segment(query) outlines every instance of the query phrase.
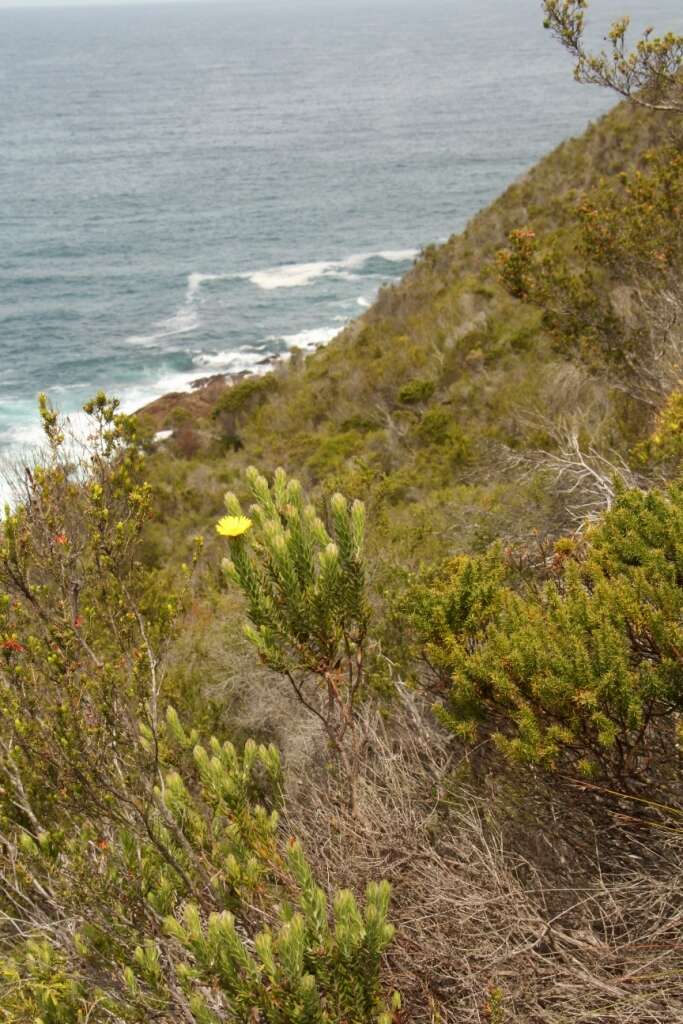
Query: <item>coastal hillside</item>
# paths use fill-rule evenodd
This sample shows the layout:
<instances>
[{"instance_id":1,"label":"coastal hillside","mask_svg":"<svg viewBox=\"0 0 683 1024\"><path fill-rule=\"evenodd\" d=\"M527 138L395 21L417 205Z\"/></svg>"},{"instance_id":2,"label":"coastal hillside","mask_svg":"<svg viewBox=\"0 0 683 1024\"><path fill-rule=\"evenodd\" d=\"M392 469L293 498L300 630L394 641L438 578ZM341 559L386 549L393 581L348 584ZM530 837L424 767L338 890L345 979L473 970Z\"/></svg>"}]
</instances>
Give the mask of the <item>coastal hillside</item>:
<instances>
[{"instance_id":1,"label":"coastal hillside","mask_svg":"<svg viewBox=\"0 0 683 1024\"><path fill-rule=\"evenodd\" d=\"M572 526L580 500L567 501L565 491L572 478L552 470L577 436L604 458L620 460L649 433L653 420L653 406L617 388L616 371L599 356L563 349L549 328L542 305L521 301L504 288L496 255L516 228L535 230L540 241L571 253L577 243L576 210L602 183L644 170L665 133L664 119L623 103L577 139L564 143L446 244L428 247L402 282L384 288L370 310L327 346L311 355L298 355L266 376L239 381L216 400L216 382L192 395L166 399L152 407L154 428L176 432L167 445L173 455L172 467L163 452L155 457L155 474L172 503L200 471L204 515L215 512L225 482L251 461L269 471L282 464L312 485L361 497L368 505L384 556L402 559L484 549L493 539L523 543L534 531L553 537ZM612 269L600 287L613 293L616 317L624 283Z\"/></svg>"},{"instance_id":2,"label":"coastal hillside","mask_svg":"<svg viewBox=\"0 0 683 1024\"><path fill-rule=\"evenodd\" d=\"M212 377L128 416L103 392L84 405L87 428L76 435L43 394L38 401L45 448L9 475L15 501L0 523L0 1022L12 1024L666 1024L683 1019L681 769L683 698L683 286L683 37L648 33L629 51L626 20L613 24L604 53L590 53L584 39L586 0L545 0L546 25L574 57L578 80L611 88L623 101L580 138L565 142L444 244L426 247L405 279L382 289L373 305L325 347L261 366L262 373Z\"/></svg>"}]
</instances>

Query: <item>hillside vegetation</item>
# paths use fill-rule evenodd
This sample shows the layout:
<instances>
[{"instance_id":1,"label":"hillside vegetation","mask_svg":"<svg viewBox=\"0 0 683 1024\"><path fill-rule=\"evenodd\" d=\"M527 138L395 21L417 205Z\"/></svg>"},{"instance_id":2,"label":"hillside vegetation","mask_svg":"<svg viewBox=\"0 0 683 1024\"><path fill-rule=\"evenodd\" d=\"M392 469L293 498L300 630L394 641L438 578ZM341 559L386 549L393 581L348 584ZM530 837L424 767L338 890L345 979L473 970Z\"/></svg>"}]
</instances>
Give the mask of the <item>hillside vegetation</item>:
<instances>
[{"instance_id":1,"label":"hillside vegetation","mask_svg":"<svg viewBox=\"0 0 683 1024\"><path fill-rule=\"evenodd\" d=\"M683 350L683 38L647 34L629 51L626 21L613 26L601 55L584 49L585 0L544 0L547 26L574 57L577 78L613 89L623 101L579 139L565 142L445 245L427 247L403 281L383 288L371 309L323 349L237 381L214 380L190 395L171 396L130 418L102 393L86 406L90 435L79 442L45 399L40 402L46 449L11 480L17 500L0 525L0 1021L4 1024L464 1024L666 1024L683 1018L681 756L683 733L683 398L680 363Z\"/></svg>"},{"instance_id":2,"label":"hillside vegetation","mask_svg":"<svg viewBox=\"0 0 683 1024\"><path fill-rule=\"evenodd\" d=\"M428 247L403 281L383 289L373 307L324 349L279 368L266 378L245 380L226 393L204 428L214 439L210 455L184 459L168 491L192 482L196 465L216 467L224 480L252 461L270 472L281 464L327 492L338 488L365 501L385 554L437 557L450 551L483 550L493 539L525 540L534 529L554 535L574 523L560 486L553 487L539 452L562 453L575 434L598 451L626 456L653 428L653 408L609 378L617 372L596 357L583 359L556 340L541 306L516 299L503 287L495 257L514 229L527 228L562 251L574 252L578 234L577 211L587 192L623 172L645 171L651 152L667 133L663 118L622 105L590 128L583 138L566 142L443 246ZM618 304L627 302L619 275L607 273L604 288L615 304L614 316L629 315ZM238 453L224 460L220 444L241 446ZM157 426L174 427L173 410ZM166 459L158 476L169 481ZM180 397L175 415L181 420L184 398ZM181 425L179 445L190 440Z\"/></svg>"}]
</instances>

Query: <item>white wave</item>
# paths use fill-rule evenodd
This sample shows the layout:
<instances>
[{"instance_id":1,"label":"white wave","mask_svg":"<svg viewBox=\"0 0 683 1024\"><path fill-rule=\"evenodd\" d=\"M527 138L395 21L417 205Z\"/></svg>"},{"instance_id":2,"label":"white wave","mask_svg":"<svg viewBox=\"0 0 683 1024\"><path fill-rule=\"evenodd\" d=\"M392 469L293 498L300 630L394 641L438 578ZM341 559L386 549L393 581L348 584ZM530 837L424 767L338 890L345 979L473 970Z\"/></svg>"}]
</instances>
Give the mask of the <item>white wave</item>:
<instances>
[{"instance_id":1,"label":"white wave","mask_svg":"<svg viewBox=\"0 0 683 1024\"><path fill-rule=\"evenodd\" d=\"M369 308L371 304L367 297L359 296L356 301L358 306L362 308Z\"/></svg>"},{"instance_id":2,"label":"white wave","mask_svg":"<svg viewBox=\"0 0 683 1024\"><path fill-rule=\"evenodd\" d=\"M340 329L337 325L333 327L324 327L305 330L292 334L280 336L282 341L286 343L288 347L296 347L305 349L314 348L327 343L339 333Z\"/></svg>"},{"instance_id":3,"label":"white wave","mask_svg":"<svg viewBox=\"0 0 683 1024\"><path fill-rule=\"evenodd\" d=\"M121 412L132 413L167 394L191 391L195 383L209 372L237 373L246 370L252 373L266 373L270 366L264 362L266 353L245 347L239 349L213 353L198 353L193 359L196 368L187 371L162 373L157 379L139 383L119 392ZM37 452L45 449L45 437L37 412L33 415L26 409L25 418L0 432L0 516L5 502L14 503L13 491L5 473L11 474L11 467L24 461L30 462ZM68 425L68 434L76 446L87 441L92 425L89 417L83 411L75 411L64 415ZM201 368L206 368L202 375Z\"/></svg>"},{"instance_id":4,"label":"white wave","mask_svg":"<svg viewBox=\"0 0 683 1024\"><path fill-rule=\"evenodd\" d=\"M17 468L43 462L48 453L47 441L36 409L35 415L0 432L0 512L6 503L13 507L17 500L21 500L22 489L17 490ZM92 425L88 416L81 410L64 415L63 420L66 427L66 438L64 450L67 455L72 455L75 462L81 452L81 445L87 441Z\"/></svg>"},{"instance_id":5,"label":"white wave","mask_svg":"<svg viewBox=\"0 0 683 1024\"><path fill-rule=\"evenodd\" d=\"M198 353L193 358L193 362L196 366L210 368L216 370L222 370L236 372L256 367L266 357L266 353L254 351L246 348L235 350L222 351L211 353Z\"/></svg>"},{"instance_id":6,"label":"white wave","mask_svg":"<svg viewBox=\"0 0 683 1024\"><path fill-rule=\"evenodd\" d=\"M33 420L11 426L0 432L0 449L5 450L33 448L40 445L46 440L37 412Z\"/></svg>"},{"instance_id":7,"label":"white wave","mask_svg":"<svg viewBox=\"0 0 683 1024\"><path fill-rule=\"evenodd\" d=\"M408 262L414 260L420 250L408 249L358 253L343 259L294 264L287 264L237 275L264 290L271 290L283 288L304 287L322 278L329 277L350 281L357 280L360 275L353 271L361 271L371 259L381 259L387 262Z\"/></svg>"},{"instance_id":8,"label":"white wave","mask_svg":"<svg viewBox=\"0 0 683 1024\"><path fill-rule=\"evenodd\" d=\"M287 265L241 275L255 285L265 290L272 290L282 288L303 287L322 277L330 274L335 268L334 262L322 262Z\"/></svg>"},{"instance_id":9,"label":"white wave","mask_svg":"<svg viewBox=\"0 0 683 1024\"><path fill-rule=\"evenodd\" d=\"M381 251L374 255L388 262L408 262L416 259L419 254L419 249L407 249L405 250L389 250Z\"/></svg>"},{"instance_id":10,"label":"white wave","mask_svg":"<svg viewBox=\"0 0 683 1024\"><path fill-rule=\"evenodd\" d=\"M156 324L156 330L147 335L131 335L126 338L127 344L142 346L151 346L165 338L192 332L200 326L200 318L198 312L192 308L182 307L175 315Z\"/></svg>"},{"instance_id":11,"label":"white wave","mask_svg":"<svg viewBox=\"0 0 683 1024\"><path fill-rule=\"evenodd\" d=\"M197 381L214 373L237 373L245 371L256 374L266 372L269 367L264 361L266 354L245 347L240 349L214 353L198 353L193 357L194 369L187 371L167 373L152 381L140 384L125 391L121 397L121 411L131 413L168 394L190 392Z\"/></svg>"},{"instance_id":12,"label":"white wave","mask_svg":"<svg viewBox=\"0 0 683 1024\"><path fill-rule=\"evenodd\" d=\"M365 252L354 254L338 262L338 265L341 270L360 270L370 259L379 254L373 253L368 253Z\"/></svg>"},{"instance_id":13,"label":"white wave","mask_svg":"<svg viewBox=\"0 0 683 1024\"><path fill-rule=\"evenodd\" d=\"M339 270L334 273L333 277L337 280L351 281L350 282L359 280L361 275L353 273L349 271Z\"/></svg>"},{"instance_id":14,"label":"white wave","mask_svg":"<svg viewBox=\"0 0 683 1024\"><path fill-rule=\"evenodd\" d=\"M132 413L165 395L175 393L189 392L192 388L193 381L197 380L198 375L196 370L192 371L169 373L165 374L154 380L135 385L125 390L121 396L121 408L123 412Z\"/></svg>"},{"instance_id":15,"label":"white wave","mask_svg":"<svg viewBox=\"0 0 683 1024\"><path fill-rule=\"evenodd\" d=\"M197 306L201 287L205 282L225 279L233 275L223 274L208 274L193 272L188 275L184 303L173 316L157 322L154 329L151 333L143 335L132 335L126 338L127 343L133 345L150 346L165 338L192 332L200 326L201 320Z\"/></svg>"},{"instance_id":16,"label":"white wave","mask_svg":"<svg viewBox=\"0 0 683 1024\"><path fill-rule=\"evenodd\" d=\"M186 296L186 302L192 301L203 283L211 281L224 280L232 276L227 274L205 274L197 272L193 272L188 276L188 280Z\"/></svg>"}]
</instances>

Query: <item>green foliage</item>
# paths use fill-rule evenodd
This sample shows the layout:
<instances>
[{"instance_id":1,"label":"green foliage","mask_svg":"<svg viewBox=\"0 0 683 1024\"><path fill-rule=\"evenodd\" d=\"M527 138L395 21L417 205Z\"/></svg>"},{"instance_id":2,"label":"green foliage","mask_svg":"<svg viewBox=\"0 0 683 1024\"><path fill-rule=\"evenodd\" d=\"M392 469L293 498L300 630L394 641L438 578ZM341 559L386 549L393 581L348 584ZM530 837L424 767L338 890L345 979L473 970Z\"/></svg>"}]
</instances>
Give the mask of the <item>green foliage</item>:
<instances>
[{"instance_id":1,"label":"green foliage","mask_svg":"<svg viewBox=\"0 0 683 1024\"><path fill-rule=\"evenodd\" d=\"M554 768L565 765L628 787L661 755L665 760L674 715L683 708L682 644L683 580L683 490L674 486L668 493L626 491L582 545L562 544L558 549L556 578L547 583L538 595L524 596L498 586L501 571L488 559L456 565L451 580L439 581L422 593L418 611L424 655L435 659L441 679L448 670L452 679L446 700L439 707L441 718L459 734L472 741L481 730L491 734L500 748L511 760Z\"/></svg>"},{"instance_id":2,"label":"green foliage","mask_svg":"<svg viewBox=\"0 0 683 1024\"><path fill-rule=\"evenodd\" d=\"M408 628L413 650L420 662L427 666L431 685L442 691L450 688L454 663L481 641L499 606L502 586L507 576L507 570L498 548L493 548L481 557L460 556L411 576L405 582L393 607L398 621Z\"/></svg>"},{"instance_id":3,"label":"green foliage","mask_svg":"<svg viewBox=\"0 0 683 1024\"><path fill-rule=\"evenodd\" d=\"M277 389L277 380L273 372L263 375L253 375L232 383L222 394L212 409L211 416L213 423L218 425L222 433L224 445L239 450L242 444L240 433L241 426L247 417L254 414Z\"/></svg>"},{"instance_id":4,"label":"green foliage","mask_svg":"<svg viewBox=\"0 0 683 1024\"><path fill-rule=\"evenodd\" d=\"M361 914L353 894L347 890L338 891L334 900L334 920L329 925L327 903L323 890L315 885L298 843L291 845L285 861L300 892L300 910L288 912L277 928L260 931L253 940L254 956L238 934L234 916L228 912L211 915L205 928L201 927L199 914L195 906L185 907L181 921L169 917L165 927L192 957L177 969L185 976L197 976L207 984L217 977L224 994L222 1009L228 1009L231 1020L249 1021L257 1010L264 1021L285 1024L292 1021L326 1024L334 1022L356 1022L360 1024L377 1020L382 1004L379 976L381 956L393 937L393 927L386 922L390 887L385 883L368 885L365 910ZM189 1000L196 1019L217 1020L215 1012L218 1001L195 993Z\"/></svg>"},{"instance_id":5,"label":"green foliage","mask_svg":"<svg viewBox=\"0 0 683 1024\"><path fill-rule=\"evenodd\" d=\"M207 682L229 668L244 691L232 614L243 597L248 618L247 637L268 668L287 677L304 709L319 720L347 781L353 810L366 740L361 702L373 694L367 667L371 602L387 680L406 674L429 692L445 725L469 743L491 739L512 763L575 772L627 789L651 787L677 769L676 724L681 708L682 490L621 493L613 510L580 538L559 543L554 558L514 576L502 547L538 527L556 537L565 522L547 467L527 471L539 444L554 459L555 425L571 418L579 437L639 459L644 472L672 477L680 470L680 359L682 163L673 119L621 106L578 141L566 143L446 245L428 247L405 282L381 290L377 303L328 348L227 389L215 406L178 400L171 414L184 460L151 454L154 489L144 483L143 440L136 424L102 394L88 404L91 438L79 448L43 397L39 405L49 449L45 462L24 474L16 510L6 512L0 530L0 1020L3 1024L176 1021L287 1024L390 1024L402 1018L400 999L386 992L383 958L392 937L386 883L370 883L362 906L352 892L320 886L281 809L283 789L277 750L247 740L243 748L207 732ZM625 21L614 26L607 53L594 58L583 49L585 0L546 0L548 23L578 60L577 74L665 113L680 109L680 38L648 36L628 55ZM232 494L219 527L231 550L225 565L238 596L212 594L188 615L194 572L180 564L192 534L214 518L223 490L238 480L249 458L270 474L247 473L254 503L246 516ZM368 538L362 504L336 496L316 508L277 464L297 467L308 488L333 486L368 501ZM495 986L476 1003L480 1017L506 1019L505 993ZM399 574L409 579L386 624L380 611ZM369 792L377 765L373 746L362 777ZM498 256L499 285L490 260L509 235L509 248ZM202 451L199 439L220 432L222 441ZM411 793L402 792L395 809L412 811ZM336 808L327 839L346 816ZM441 826L430 800L429 832ZM386 700L386 731L391 738L391 700ZM432 564L411 576L420 558Z\"/></svg>"},{"instance_id":6,"label":"green foliage","mask_svg":"<svg viewBox=\"0 0 683 1024\"><path fill-rule=\"evenodd\" d=\"M33 467L23 480L23 499L12 513L7 508L0 532L0 647L5 654L0 666L0 699L4 718L0 738L20 770L39 763L64 792L76 790L84 801L100 802L114 773L136 772L137 766L119 758L127 717L148 719L158 712L163 656L182 605L190 571L181 571L175 588L168 573L151 573L137 561L138 546L151 511L150 489L142 479L143 459L135 440L135 423L117 413L117 404L100 395L85 407L91 424L86 448L67 438L57 418L45 404L40 407L50 450L45 464ZM47 796L38 778L26 796L39 807Z\"/></svg>"},{"instance_id":7,"label":"green foliage","mask_svg":"<svg viewBox=\"0 0 683 1024\"><path fill-rule=\"evenodd\" d=\"M623 353L622 331L611 305L606 281L596 274L596 270L583 260L576 270L560 244L551 237L542 249L535 232L529 228L514 230L509 237L510 247L497 253L497 264L501 281L514 297L539 306L543 312L543 324L551 331L559 351L579 355L590 363Z\"/></svg>"},{"instance_id":8,"label":"green foliage","mask_svg":"<svg viewBox=\"0 0 683 1024\"><path fill-rule=\"evenodd\" d=\"M390 1011L381 986L382 955L394 936L388 920L389 885L370 882L362 910L347 889L335 894L331 914L326 895L316 883L299 843L281 833L278 823L279 759L276 750L248 742L241 757L231 744L212 739L207 749L185 730L171 708L164 723L154 731L142 724L138 743L149 759L148 771L137 778L136 799L148 801L145 816L139 819L132 802L122 800L107 813L84 816L75 800L50 831L10 821L3 831L9 865L14 868L13 900L24 916L13 922L34 934L28 940L16 939L0 957L4 1020L12 1024L39 1017L54 1024L81 1024L84 1020L146 1022L150 1016L174 1019L190 1010L189 1020L250 1022L256 1012L264 1022L304 1021L313 1024L369 1024ZM3 868L0 878L0 908L11 878ZM60 918L68 913L75 927L64 929Z\"/></svg>"},{"instance_id":9,"label":"green foliage","mask_svg":"<svg viewBox=\"0 0 683 1024\"><path fill-rule=\"evenodd\" d=\"M214 419L221 417L225 413L237 413L254 407L276 388L277 382L274 374L270 373L260 376L251 376L235 383L224 391L215 405L212 414Z\"/></svg>"},{"instance_id":10,"label":"green foliage","mask_svg":"<svg viewBox=\"0 0 683 1024\"><path fill-rule=\"evenodd\" d=\"M363 438L357 430L350 430L322 438L317 444L315 452L307 461L308 467L323 477L340 468L349 457L363 449Z\"/></svg>"},{"instance_id":11,"label":"green foliage","mask_svg":"<svg viewBox=\"0 0 683 1024\"><path fill-rule=\"evenodd\" d=\"M683 457L683 392L675 389L669 396L657 415L652 434L636 448L634 455L640 462L649 463L659 468L665 467L670 478L680 472L681 461Z\"/></svg>"},{"instance_id":12,"label":"green foliage","mask_svg":"<svg viewBox=\"0 0 683 1024\"><path fill-rule=\"evenodd\" d=\"M432 396L436 388L435 382L430 380L415 379L405 384L399 389L398 396L399 401L405 404L414 404L426 401Z\"/></svg>"},{"instance_id":13,"label":"green foliage","mask_svg":"<svg viewBox=\"0 0 683 1024\"><path fill-rule=\"evenodd\" d=\"M448 407L442 406L436 406L428 410L420 420L415 429L415 435L420 444L427 446L448 446L453 460L462 461L466 459L470 449L468 440L454 419L452 411Z\"/></svg>"},{"instance_id":14,"label":"green foliage","mask_svg":"<svg viewBox=\"0 0 683 1024\"><path fill-rule=\"evenodd\" d=\"M40 405L49 447L46 463L29 471L25 500L3 518L0 548L0 1019L6 1023L81 1024L114 1020L139 1024L154 1019L206 1022L299 1021L314 1024L369 1024L390 1013L381 982L382 956L394 933L387 920L389 889L385 883L369 885L364 909L346 889L334 895L331 910L295 838L280 826L281 776L277 749L248 740L240 753L230 741L201 742L196 726L185 727L170 702L174 689L167 655L182 613L190 570L179 571L177 589L170 577L144 569L137 557L152 504L132 421L117 414L116 405L100 395L85 408L93 424L87 447L77 450L46 401ZM324 615L341 614L345 640L359 643L365 617L359 554L363 512L335 499L332 510L339 554L326 553L310 629L324 637ZM297 533L297 555L306 560L304 527ZM296 488L278 478L293 503ZM321 527L307 516L306 523L317 536Z\"/></svg>"},{"instance_id":15,"label":"green foliage","mask_svg":"<svg viewBox=\"0 0 683 1024\"><path fill-rule=\"evenodd\" d=\"M683 259L683 242L679 225L683 214L683 154L677 149L664 147L644 154L644 168L628 173L624 172L611 181L603 181L582 200L577 211L582 231L582 252L588 258L607 268L620 279L630 279L639 274L653 276L659 281L666 280L667 272L678 267Z\"/></svg>"},{"instance_id":16,"label":"green foliage","mask_svg":"<svg viewBox=\"0 0 683 1024\"><path fill-rule=\"evenodd\" d=\"M300 702L322 721L335 753L340 757L350 780L352 801L357 758L356 711L364 680L364 659L370 615L365 589L364 553L365 513L361 502L349 503L340 493L333 496L329 505L330 531L307 500L298 481L288 479L283 469L276 470L272 485L252 467L246 474L254 501L247 519L235 494L227 493L225 500L228 516L218 524L217 530L229 538L230 559L225 562L226 573L240 587L246 599L250 623L245 633L267 665L288 678Z\"/></svg>"},{"instance_id":17,"label":"green foliage","mask_svg":"<svg viewBox=\"0 0 683 1024\"><path fill-rule=\"evenodd\" d=\"M559 233L541 237L530 227L511 232L508 247L497 254L497 265L501 280L512 296L541 307L544 325L550 329L561 352L578 353L591 364L606 365L627 379L633 393L666 393L678 371L678 346L676 330L681 304L679 279L683 262L683 239L680 228L683 205L683 158L677 148L662 147L644 155L644 167L601 181L596 187L567 201L567 209L574 221L571 238Z\"/></svg>"},{"instance_id":18,"label":"green foliage","mask_svg":"<svg viewBox=\"0 0 683 1024\"><path fill-rule=\"evenodd\" d=\"M502 280L511 295L518 299L527 300L531 297L534 280L531 274L531 267L536 248L535 244L536 234L534 230L530 228L514 229L509 236L510 248L499 252L497 256L498 269Z\"/></svg>"}]
</instances>

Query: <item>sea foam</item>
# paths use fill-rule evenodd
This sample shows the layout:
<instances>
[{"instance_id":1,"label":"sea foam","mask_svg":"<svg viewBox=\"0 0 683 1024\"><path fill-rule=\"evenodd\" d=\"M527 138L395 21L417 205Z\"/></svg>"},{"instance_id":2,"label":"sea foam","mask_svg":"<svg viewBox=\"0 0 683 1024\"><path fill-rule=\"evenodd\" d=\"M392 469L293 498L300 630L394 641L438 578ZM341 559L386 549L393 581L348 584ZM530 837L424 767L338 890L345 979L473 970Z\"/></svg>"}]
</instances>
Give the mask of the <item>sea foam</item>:
<instances>
[{"instance_id":1,"label":"sea foam","mask_svg":"<svg viewBox=\"0 0 683 1024\"><path fill-rule=\"evenodd\" d=\"M354 254L344 259L282 265L239 275L261 289L268 290L283 288L305 287L322 278L328 277L346 280L355 280L362 276L362 272L370 261L379 259L391 263L406 263L415 259L419 251L414 248L404 250L387 250Z\"/></svg>"},{"instance_id":2,"label":"sea foam","mask_svg":"<svg viewBox=\"0 0 683 1024\"><path fill-rule=\"evenodd\" d=\"M247 273L240 276L248 280L253 284L264 290L271 290L283 288L303 287L322 277L327 276L335 270L335 264L331 262L320 261L315 263L305 263L288 265Z\"/></svg>"},{"instance_id":3,"label":"sea foam","mask_svg":"<svg viewBox=\"0 0 683 1024\"><path fill-rule=\"evenodd\" d=\"M314 348L327 343L338 334L340 330L339 326L308 329L292 334L282 335L280 339L287 344L288 348L295 347L306 349Z\"/></svg>"},{"instance_id":4,"label":"sea foam","mask_svg":"<svg viewBox=\"0 0 683 1024\"><path fill-rule=\"evenodd\" d=\"M167 372L152 380L127 389L122 395L121 406L123 411L132 413L166 394L190 392L201 378L211 374L248 372L256 374L266 372L268 366L264 361L264 353L244 346L239 349L215 352L197 353L192 357L193 369L182 371Z\"/></svg>"},{"instance_id":5,"label":"sea foam","mask_svg":"<svg viewBox=\"0 0 683 1024\"><path fill-rule=\"evenodd\" d=\"M236 350L229 350L216 352L198 353L193 356L193 362L197 367L209 368L217 372L223 371L228 372L238 372L246 370L254 370L265 358L264 351L255 351L245 346Z\"/></svg>"},{"instance_id":6,"label":"sea foam","mask_svg":"<svg viewBox=\"0 0 683 1024\"><path fill-rule=\"evenodd\" d=\"M403 250L387 250L372 254L388 262L403 262L414 261L419 254L419 249L407 249Z\"/></svg>"},{"instance_id":7,"label":"sea foam","mask_svg":"<svg viewBox=\"0 0 683 1024\"><path fill-rule=\"evenodd\" d=\"M234 275L193 272L188 275L187 280L184 302L175 314L170 317L157 322L153 331L144 335L130 335L126 340L130 345L152 346L159 341L172 336L189 333L198 329L201 323L200 313L197 307L199 302L201 286L206 282L225 279Z\"/></svg>"}]
</instances>

